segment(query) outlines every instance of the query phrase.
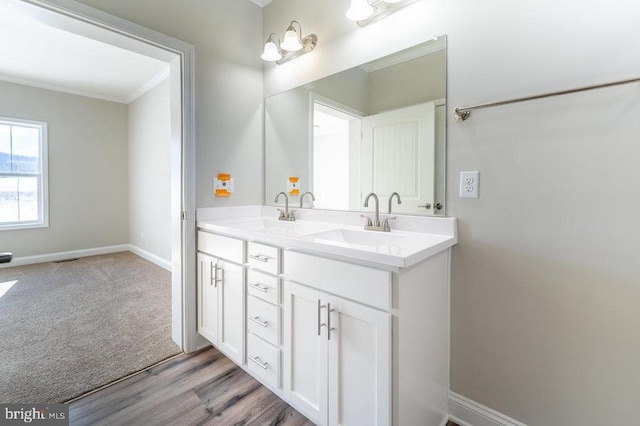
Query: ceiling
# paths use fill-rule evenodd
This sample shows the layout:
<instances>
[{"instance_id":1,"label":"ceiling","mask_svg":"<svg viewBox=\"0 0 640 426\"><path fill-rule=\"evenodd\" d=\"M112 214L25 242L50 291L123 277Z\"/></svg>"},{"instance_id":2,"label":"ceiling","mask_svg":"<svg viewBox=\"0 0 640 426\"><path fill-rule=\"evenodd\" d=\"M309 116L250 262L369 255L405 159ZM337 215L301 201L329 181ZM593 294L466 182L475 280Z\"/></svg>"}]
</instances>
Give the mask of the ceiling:
<instances>
[{"instance_id":1,"label":"ceiling","mask_svg":"<svg viewBox=\"0 0 640 426\"><path fill-rule=\"evenodd\" d=\"M0 0L0 80L54 90L127 104L133 101L168 76L169 68L168 62L62 29L54 22L50 26L11 7L13 1Z\"/></svg>"}]
</instances>

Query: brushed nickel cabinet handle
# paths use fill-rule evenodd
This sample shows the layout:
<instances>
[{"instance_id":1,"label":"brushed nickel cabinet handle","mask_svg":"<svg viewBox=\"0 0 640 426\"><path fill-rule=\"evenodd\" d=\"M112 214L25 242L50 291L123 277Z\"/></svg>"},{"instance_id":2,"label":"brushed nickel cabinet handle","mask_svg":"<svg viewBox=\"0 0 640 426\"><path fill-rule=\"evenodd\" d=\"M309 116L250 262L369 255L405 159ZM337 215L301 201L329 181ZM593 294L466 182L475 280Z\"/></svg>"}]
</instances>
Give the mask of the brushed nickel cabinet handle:
<instances>
[{"instance_id":1,"label":"brushed nickel cabinet handle","mask_svg":"<svg viewBox=\"0 0 640 426\"><path fill-rule=\"evenodd\" d=\"M216 286L217 288L217 283L222 283L224 279L224 270L222 267L218 266L217 261L214 268L215 271L214 276L215 287ZM220 272L220 278L218 278L218 272Z\"/></svg>"},{"instance_id":2,"label":"brushed nickel cabinet handle","mask_svg":"<svg viewBox=\"0 0 640 426\"><path fill-rule=\"evenodd\" d=\"M268 367L268 363L266 362L261 362L260 358L258 357L253 357L248 355L249 360L253 362L262 368L266 370Z\"/></svg>"},{"instance_id":3,"label":"brushed nickel cabinet handle","mask_svg":"<svg viewBox=\"0 0 640 426\"><path fill-rule=\"evenodd\" d=\"M322 323L321 320L321 309L326 308L326 306L322 305L320 299L318 299L317 304L317 335L320 336L321 334L321 328L327 324Z\"/></svg>"},{"instance_id":4,"label":"brushed nickel cabinet handle","mask_svg":"<svg viewBox=\"0 0 640 426\"><path fill-rule=\"evenodd\" d=\"M268 321L264 320L261 320L260 317L256 316L257 317L249 317L249 319L255 323L256 323L263 327L268 327Z\"/></svg>"},{"instance_id":5,"label":"brushed nickel cabinet handle","mask_svg":"<svg viewBox=\"0 0 640 426\"><path fill-rule=\"evenodd\" d=\"M331 309L330 303L327 303L327 331L327 340L330 340L331 331L335 331L335 328L332 328L331 325L331 313L335 311L334 309Z\"/></svg>"},{"instance_id":6,"label":"brushed nickel cabinet handle","mask_svg":"<svg viewBox=\"0 0 640 426\"><path fill-rule=\"evenodd\" d=\"M257 283L248 283L248 286L255 289L265 293L267 293L269 289L270 288L266 286L256 282Z\"/></svg>"},{"instance_id":7,"label":"brushed nickel cabinet handle","mask_svg":"<svg viewBox=\"0 0 640 426\"><path fill-rule=\"evenodd\" d=\"M269 258L269 257L264 255L258 254L251 254L248 256L252 259L257 260L264 263L268 262Z\"/></svg>"}]
</instances>

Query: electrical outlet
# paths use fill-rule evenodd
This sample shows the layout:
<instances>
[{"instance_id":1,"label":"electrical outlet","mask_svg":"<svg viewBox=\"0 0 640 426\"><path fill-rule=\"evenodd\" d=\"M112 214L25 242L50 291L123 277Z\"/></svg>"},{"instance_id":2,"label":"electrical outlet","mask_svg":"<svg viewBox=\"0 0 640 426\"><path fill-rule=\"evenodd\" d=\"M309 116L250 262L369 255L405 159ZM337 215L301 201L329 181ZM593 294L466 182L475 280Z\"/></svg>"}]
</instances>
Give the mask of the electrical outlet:
<instances>
[{"instance_id":1,"label":"electrical outlet","mask_svg":"<svg viewBox=\"0 0 640 426\"><path fill-rule=\"evenodd\" d=\"M479 198L479 171L465 171L460 173L460 187L459 194L460 198Z\"/></svg>"}]
</instances>

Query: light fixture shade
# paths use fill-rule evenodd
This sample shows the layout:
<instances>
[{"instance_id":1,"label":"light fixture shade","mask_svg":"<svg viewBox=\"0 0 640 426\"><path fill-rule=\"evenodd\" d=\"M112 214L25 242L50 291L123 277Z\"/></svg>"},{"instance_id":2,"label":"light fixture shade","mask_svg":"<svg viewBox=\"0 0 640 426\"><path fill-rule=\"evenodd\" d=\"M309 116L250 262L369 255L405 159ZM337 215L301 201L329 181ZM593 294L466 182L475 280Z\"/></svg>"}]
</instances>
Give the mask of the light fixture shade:
<instances>
[{"instance_id":1,"label":"light fixture shade","mask_svg":"<svg viewBox=\"0 0 640 426\"><path fill-rule=\"evenodd\" d=\"M351 4L349 8L346 13L347 18L353 21L359 21L368 18L374 14L374 9L368 2L368 0L351 0Z\"/></svg>"},{"instance_id":2,"label":"light fixture shade","mask_svg":"<svg viewBox=\"0 0 640 426\"><path fill-rule=\"evenodd\" d=\"M284 38L281 44L281 48L287 51L293 52L301 50L303 46L297 33L291 24L285 33Z\"/></svg>"},{"instance_id":3,"label":"light fixture shade","mask_svg":"<svg viewBox=\"0 0 640 426\"><path fill-rule=\"evenodd\" d=\"M261 58L266 61L277 61L283 58L278 47L274 41L270 38L265 44L263 54L262 52Z\"/></svg>"},{"instance_id":4,"label":"light fixture shade","mask_svg":"<svg viewBox=\"0 0 640 426\"><path fill-rule=\"evenodd\" d=\"M387 3L398 3L402 1L405 1L403 0L383 0Z\"/></svg>"}]
</instances>

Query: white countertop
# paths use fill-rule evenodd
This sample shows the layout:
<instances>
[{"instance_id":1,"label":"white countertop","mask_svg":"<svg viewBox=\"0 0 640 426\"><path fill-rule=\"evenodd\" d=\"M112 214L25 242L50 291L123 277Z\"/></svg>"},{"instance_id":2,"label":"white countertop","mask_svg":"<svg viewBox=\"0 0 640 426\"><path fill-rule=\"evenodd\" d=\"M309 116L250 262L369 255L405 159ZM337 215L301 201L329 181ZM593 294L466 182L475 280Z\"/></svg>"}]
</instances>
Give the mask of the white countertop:
<instances>
[{"instance_id":1,"label":"white countertop","mask_svg":"<svg viewBox=\"0 0 640 426\"><path fill-rule=\"evenodd\" d=\"M359 212L346 212L310 209L296 209L296 222L279 221L276 208L264 206L244 206L198 209L196 227L228 236L334 258L379 265L394 269L411 266L452 246L457 243L456 222L454 218L407 216L400 215L390 222L391 232L364 231L364 221ZM395 215L380 215L381 220Z\"/></svg>"}]
</instances>

